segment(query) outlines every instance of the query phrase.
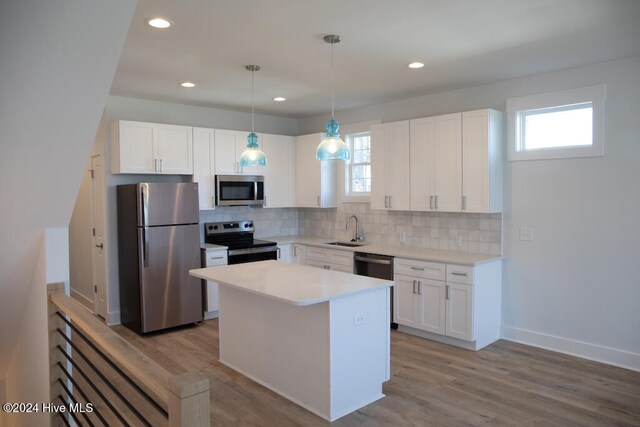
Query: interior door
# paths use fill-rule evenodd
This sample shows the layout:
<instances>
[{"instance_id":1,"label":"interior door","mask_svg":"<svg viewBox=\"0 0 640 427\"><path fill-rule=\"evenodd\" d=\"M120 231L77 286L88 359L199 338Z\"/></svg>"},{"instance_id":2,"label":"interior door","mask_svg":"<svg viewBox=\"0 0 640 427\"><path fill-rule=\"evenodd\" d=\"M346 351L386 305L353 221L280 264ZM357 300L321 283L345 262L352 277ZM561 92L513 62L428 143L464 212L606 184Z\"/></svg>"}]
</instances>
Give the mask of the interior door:
<instances>
[{"instance_id":1,"label":"interior door","mask_svg":"<svg viewBox=\"0 0 640 427\"><path fill-rule=\"evenodd\" d=\"M200 267L199 227L197 223L192 225L143 227L139 227L140 267L142 326L143 333L180 325L201 321L203 317L202 290L202 281L189 275L189 270Z\"/></svg>"},{"instance_id":2,"label":"interior door","mask_svg":"<svg viewBox=\"0 0 640 427\"><path fill-rule=\"evenodd\" d=\"M107 320L106 271L106 256L104 244L104 224L105 212L104 205L105 199L104 172L103 155L97 155L91 157L91 166L93 173L93 178L91 182L91 204L92 226L93 231L92 241L93 245L92 249L94 294L94 313Z\"/></svg>"}]
</instances>

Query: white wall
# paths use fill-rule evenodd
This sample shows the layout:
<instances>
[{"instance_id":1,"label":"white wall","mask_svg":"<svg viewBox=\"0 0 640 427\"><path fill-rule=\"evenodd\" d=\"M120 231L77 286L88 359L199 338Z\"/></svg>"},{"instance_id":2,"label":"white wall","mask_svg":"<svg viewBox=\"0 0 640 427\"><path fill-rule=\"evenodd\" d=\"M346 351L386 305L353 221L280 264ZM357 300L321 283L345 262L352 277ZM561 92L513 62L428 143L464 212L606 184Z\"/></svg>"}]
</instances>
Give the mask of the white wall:
<instances>
[{"instance_id":1,"label":"white wall","mask_svg":"<svg viewBox=\"0 0 640 427\"><path fill-rule=\"evenodd\" d=\"M115 96L110 96L105 107L103 118L105 124L96 137L97 143L105 149L105 171L111 172L110 124L116 120L129 120L223 129L250 130L251 124L251 113L171 103ZM107 324L116 324L120 322L117 237L116 185L147 181L152 182L190 182L191 176L118 175L108 173L106 177L106 204L107 208L105 250L107 255ZM255 128L257 132L287 135L296 135L298 119L256 114L255 119Z\"/></svg>"},{"instance_id":2,"label":"white wall","mask_svg":"<svg viewBox=\"0 0 640 427\"><path fill-rule=\"evenodd\" d=\"M83 0L22 0L0 3L0 77L0 189L0 237L0 378L7 376L7 396L24 402L42 399L42 389L35 395L31 395L31 389L23 388L28 395L20 395L13 386L20 382L8 378L30 380L29 373L34 368L21 361L48 357L30 344L37 341L46 342L47 335L37 314L29 322L22 318L32 309L39 310L45 297L41 266L38 261L44 228L68 226L83 171L106 99L135 6L135 0L106 0L87 2ZM62 260L53 252L48 255L53 264L48 269L68 268L67 253ZM41 387L43 382L34 382L34 387Z\"/></svg>"},{"instance_id":3,"label":"white wall","mask_svg":"<svg viewBox=\"0 0 640 427\"><path fill-rule=\"evenodd\" d=\"M604 83L608 86L605 113L605 157L508 163L506 168L505 207L503 222L505 264L503 294L503 335L507 338L640 370L640 277L635 269L640 253L640 229L638 225L640 168L640 56L470 88L339 112L335 117L345 124L380 118L385 122L490 107L504 111L507 98ZM324 127L325 115L299 120L300 133L318 132ZM518 233L521 226L534 227L535 242L519 242Z\"/></svg>"}]
</instances>

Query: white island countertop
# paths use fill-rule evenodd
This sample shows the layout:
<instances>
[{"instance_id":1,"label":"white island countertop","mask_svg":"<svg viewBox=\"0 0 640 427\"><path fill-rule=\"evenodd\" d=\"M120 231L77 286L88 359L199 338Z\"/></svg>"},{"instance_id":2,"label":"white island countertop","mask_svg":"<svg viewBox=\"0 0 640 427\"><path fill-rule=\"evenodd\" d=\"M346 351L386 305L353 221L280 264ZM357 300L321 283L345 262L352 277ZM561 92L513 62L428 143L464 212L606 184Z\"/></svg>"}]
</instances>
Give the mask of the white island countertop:
<instances>
[{"instance_id":1,"label":"white island countertop","mask_svg":"<svg viewBox=\"0 0 640 427\"><path fill-rule=\"evenodd\" d=\"M315 304L354 294L392 286L392 281L372 278L278 261L270 260L257 262L205 268L190 270L190 275L206 280L217 282L224 285L283 302L300 306Z\"/></svg>"}]
</instances>

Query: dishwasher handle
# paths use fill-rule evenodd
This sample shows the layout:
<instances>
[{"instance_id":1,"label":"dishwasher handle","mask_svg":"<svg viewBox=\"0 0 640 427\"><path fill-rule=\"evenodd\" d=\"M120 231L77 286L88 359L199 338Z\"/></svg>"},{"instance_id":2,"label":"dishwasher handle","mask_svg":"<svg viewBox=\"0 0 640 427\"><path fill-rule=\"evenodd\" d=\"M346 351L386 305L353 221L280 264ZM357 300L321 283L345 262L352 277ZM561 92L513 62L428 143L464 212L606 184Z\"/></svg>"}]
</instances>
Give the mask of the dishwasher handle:
<instances>
[{"instance_id":1,"label":"dishwasher handle","mask_svg":"<svg viewBox=\"0 0 640 427\"><path fill-rule=\"evenodd\" d=\"M359 261L370 263L386 265L391 265L391 261L389 260L370 258L365 257L356 255L355 257L354 255L354 260Z\"/></svg>"}]
</instances>

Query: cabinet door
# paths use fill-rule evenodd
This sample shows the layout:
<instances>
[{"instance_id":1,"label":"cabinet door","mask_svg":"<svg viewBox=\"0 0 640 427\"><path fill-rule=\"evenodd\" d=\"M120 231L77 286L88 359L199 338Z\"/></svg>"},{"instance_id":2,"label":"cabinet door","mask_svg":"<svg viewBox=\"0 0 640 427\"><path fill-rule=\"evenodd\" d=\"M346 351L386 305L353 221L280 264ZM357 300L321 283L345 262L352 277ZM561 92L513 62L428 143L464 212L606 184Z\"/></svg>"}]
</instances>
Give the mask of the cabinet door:
<instances>
[{"instance_id":1,"label":"cabinet door","mask_svg":"<svg viewBox=\"0 0 640 427\"><path fill-rule=\"evenodd\" d=\"M462 170L461 113L456 113L435 117L435 137L434 192L435 196L434 207L439 211L452 212L461 211L461 180Z\"/></svg>"},{"instance_id":2,"label":"cabinet door","mask_svg":"<svg viewBox=\"0 0 640 427\"><path fill-rule=\"evenodd\" d=\"M410 209L416 211L429 211L434 210L434 194L433 187L434 167L435 163L434 159L435 127L434 118L430 117L410 121Z\"/></svg>"},{"instance_id":3,"label":"cabinet door","mask_svg":"<svg viewBox=\"0 0 640 427\"><path fill-rule=\"evenodd\" d=\"M157 131L157 125L150 123L120 121L113 124L112 129L112 137L116 142L113 146L113 160L114 164L113 173L138 173L143 174L156 173L156 163L155 142Z\"/></svg>"},{"instance_id":4,"label":"cabinet door","mask_svg":"<svg viewBox=\"0 0 640 427\"><path fill-rule=\"evenodd\" d=\"M389 208L393 210L410 210L410 171L409 160L410 156L409 147L409 121L401 121L387 124L387 136L385 139L386 164L386 179L389 198Z\"/></svg>"},{"instance_id":5,"label":"cabinet door","mask_svg":"<svg viewBox=\"0 0 640 427\"><path fill-rule=\"evenodd\" d=\"M193 140L191 127L166 125L157 125L156 153L159 163L158 169L161 174L174 174L193 175L193 157L192 148Z\"/></svg>"},{"instance_id":6,"label":"cabinet door","mask_svg":"<svg viewBox=\"0 0 640 427\"><path fill-rule=\"evenodd\" d=\"M394 322L404 326L419 327L418 322L419 316L418 312L419 308L417 295L414 291L417 287L416 282L416 278L408 276L398 275L394 275L394 285L393 289L394 295Z\"/></svg>"},{"instance_id":7,"label":"cabinet door","mask_svg":"<svg viewBox=\"0 0 640 427\"><path fill-rule=\"evenodd\" d=\"M215 164L214 170L216 175L238 175L240 170L238 161L236 157L236 147L239 143L240 134L236 131L215 129L215 153L214 151Z\"/></svg>"},{"instance_id":8,"label":"cabinet door","mask_svg":"<svg viewBox=\"0 0 640 427\"><path fill-rule=\"evenodd\" d=\"M207 281L207 301L206 312L210 312L219 310L219 298L218 293L219 283L211 281Z\"/></svg>"},{"instance_id":9,"label":"cabinet door","mask_svg":"<svg viewBox=\"0 0 640 427\"><path fill-rule=\"evenodd\" d=\"M446 318L445 314L446 306L445 293L446 289L445 282L427 279L419 279L418 297L420 308L419 312L420 316L417 328L431 332L444 335Z\"/></svg>"},{"instance_id":10,"label":"cabinet door","mask_svg":"<svg viewBox=\"0 0 640 427\"><path fill-rule=\"evenodd\" d=\"M193 165L194 169L193 178L193 182L198 182L199 202L200 210L211 209L215 209L214 194L214 174L213 170L214 160L214 129L194 128L193 133Z\"/></svg>"},{"instance_id":11,"label":"cabinet door","mask_svg":"<svg viewBox=\"0 0 640 427\"><path fill-rule=\"evenodd\" d=\"M316 158L316 149L321 140L322 134L313 134L301 136L295 138L295 163L294 167L295 173L295 203L297 207L319 207L320 203L321 167L321 163Z\"/></svg>"},{"instance_id":12,"label":"cabinet door","mask_svg":"<svg viewBox=\"0 0 640 427\"><path fill-rule=\"evenodd\" d=\"M278 247L278 255L277 259L281 261L292 263L292 245L290 244L279 244Z\"/></svg>"},{"instance_id":13,"label":"cabinet door","mask_svg":"<svg viewBox=\"0 0 640 427\"><path fill-rule=\"evenodd\" d=\"M446 335L457 338L470 341L474 341L472 320L473 318L473 286L447 282L448 292L448 298L446 301Z\"/></svg>"},{"instance_id":14,"label":"cabinet door","mask_svg":"<svg viewBox=\"0 0 640 427\"><path fill-rule=\"evenodd\" d=\"M265 183L265 208L273 208L290 207L294 206L293 199L293 162L292 162L294 138L289 136L273 135L265 134L263 137L263 149L267 158L267 165L264 169Z\"/></svg>"},{"instance_id":15,"label":"cabinet door","mask_svg":"<svg viewBox=\"0 0 640 427\"><path fill-rule=\"evenodd\" d=\"M371 127L371 184L370 205L371 209L386 209L388 202L386 160L386 147L385 140L386 134L384 125L376 125Z\"/></svg>"},{"instance_id":16,"label":"cabinet door","mask_svg":"<svg viewBox=\"0 0 640 427\"><path fill-rule=\"evenodd\" d=\"M467 212L488 212L489 193L488 180L489 176L488 165L488 110L483 110L466 113L463 113L463 137L462 142L463 164L463 172L462 179L463 189L462 193L465 199L463 206L463 210Z\"/></svg>"}]
</instances>

